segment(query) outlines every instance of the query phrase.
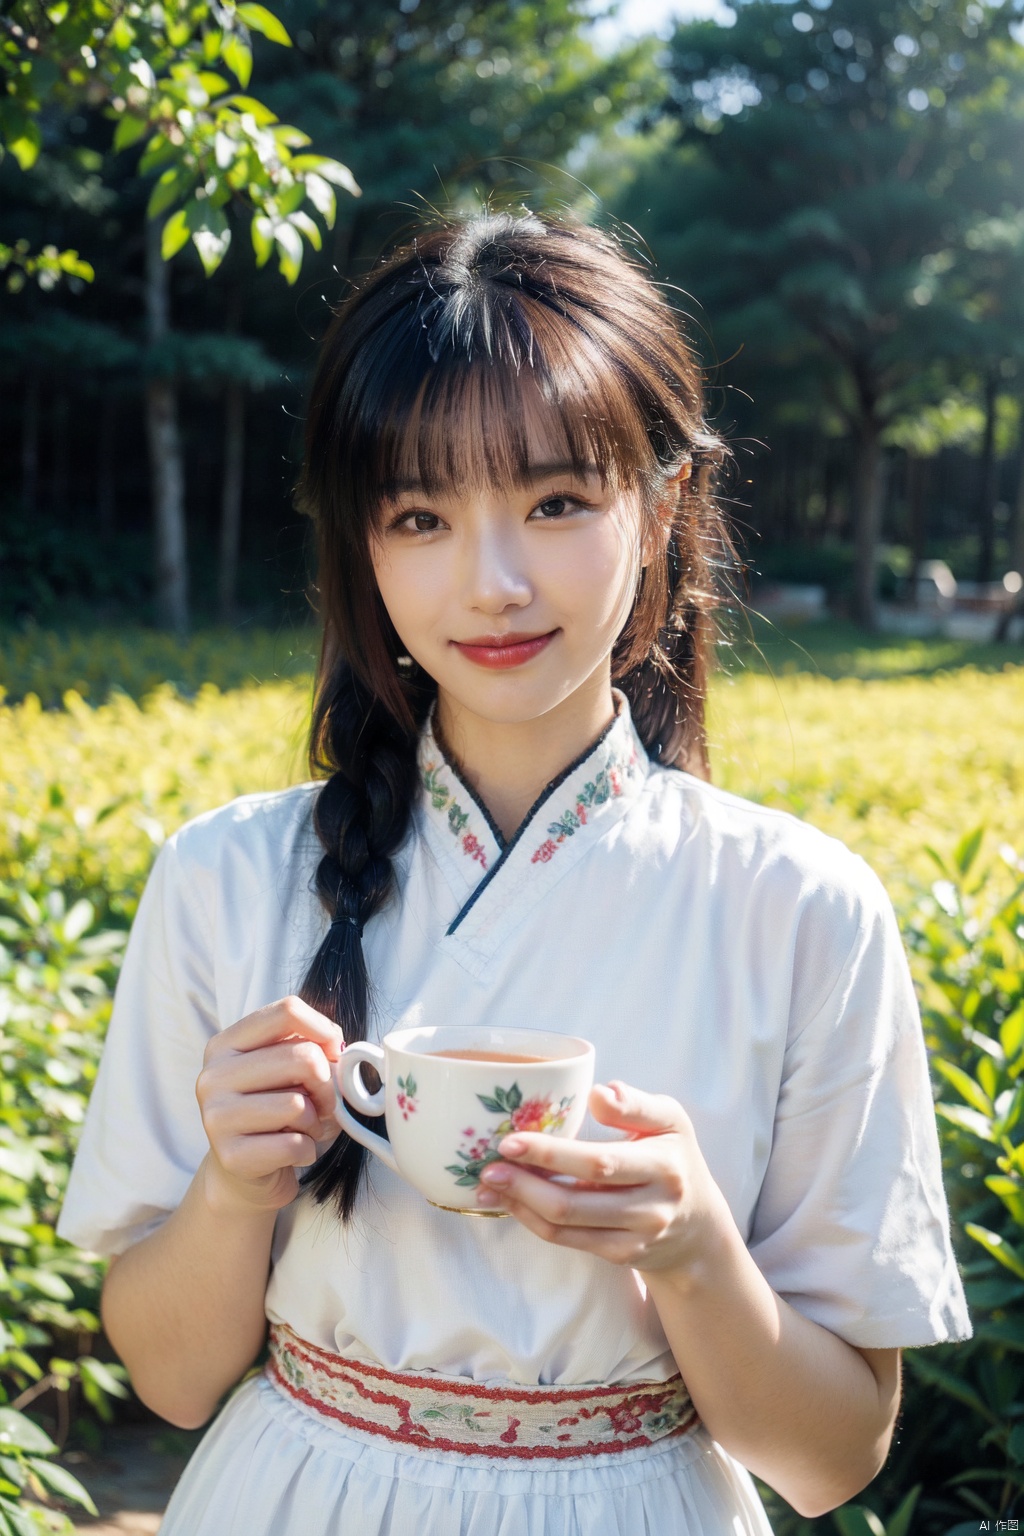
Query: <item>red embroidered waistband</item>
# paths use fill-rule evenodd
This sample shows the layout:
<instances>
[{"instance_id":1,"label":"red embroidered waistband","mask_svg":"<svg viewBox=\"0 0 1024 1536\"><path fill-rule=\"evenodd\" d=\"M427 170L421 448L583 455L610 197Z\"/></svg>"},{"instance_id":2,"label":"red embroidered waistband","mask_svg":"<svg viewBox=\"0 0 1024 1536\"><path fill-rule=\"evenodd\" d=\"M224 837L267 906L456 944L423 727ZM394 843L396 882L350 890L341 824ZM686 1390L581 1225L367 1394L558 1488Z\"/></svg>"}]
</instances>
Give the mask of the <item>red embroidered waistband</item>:
<instances>
[{"instance_id":1,"label":"red embroidered waistband","mask_svg":"<svg viewBox=\"0 0 1024 1536\"><path fill-rule=\"evenodd\" d=\"M700 1422L680 1375L663 1382L646 1382L623 1387L487 1387L466 1379L389 1371L376 1364L344 1358L307 1343L282 1324L270 1329L270 1357L265 1370L272 1384L285 1395L333 1421L407 1447L505 1459L561 1459L630 1451L691 1432Z\"/></svg>"}]
</instances>

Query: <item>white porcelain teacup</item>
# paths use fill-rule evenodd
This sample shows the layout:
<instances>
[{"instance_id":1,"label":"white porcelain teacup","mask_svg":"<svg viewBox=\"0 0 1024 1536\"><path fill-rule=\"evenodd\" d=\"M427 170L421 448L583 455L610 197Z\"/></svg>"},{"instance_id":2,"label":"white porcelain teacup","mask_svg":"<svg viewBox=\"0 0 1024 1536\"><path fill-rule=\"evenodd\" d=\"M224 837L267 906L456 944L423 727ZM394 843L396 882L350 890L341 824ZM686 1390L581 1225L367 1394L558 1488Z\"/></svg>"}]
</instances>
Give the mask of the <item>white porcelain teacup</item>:
<instances>
[{"instance_id":1,"label":"white porcelain teacup","mask_svg":"<svg viewBox=\"0 0 1024 1536\"><path fill-rule=\"evenodd\" d=\"M478 1210L475 1199L483 1167L500 1157L496 1149L503 1137L514 1131L537 1131L573 1139L583 1123L594 1075L594 1047L585 1039L536 1030L456 1026L424 1026L394 1030L379 1045L359 1042L347 1046L336 1068L337 1118L343 1129L437 1206L462 1213L504 1215L499 1209ZM388 1141L356 1121L348 1106L368 1116L385 1116ZM383 1086L374 1094L367 1091L360 1071L366 1062L379 1072Z\"/></svg>"}]
</instances>

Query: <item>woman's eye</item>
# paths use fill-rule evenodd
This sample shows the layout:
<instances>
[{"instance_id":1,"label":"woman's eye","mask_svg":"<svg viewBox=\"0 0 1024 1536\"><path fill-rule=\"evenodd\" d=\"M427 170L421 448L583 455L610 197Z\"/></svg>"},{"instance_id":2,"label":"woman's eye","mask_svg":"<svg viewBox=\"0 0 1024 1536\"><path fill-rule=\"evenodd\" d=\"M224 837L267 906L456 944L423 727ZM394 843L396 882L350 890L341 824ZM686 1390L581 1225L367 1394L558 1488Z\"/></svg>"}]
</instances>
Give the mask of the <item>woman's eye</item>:
<instances>
[{"instance_id":1,"label":"woman's eye","mask_svg":"<svg viewBox=\"0 0 1024 1536\"><path fill-rule=\"evenodd\" d=\"M427 512L415 512L407 515L401 519L401 526L412 529L416 532L425 533L436 531L440 526L440 518L435 514Z\"/></svg>"},{"instance_id":2,"label":"woman's eye","mask_svg":"<svg viewBox=\"0 0 1024 1536\"><path fill-rule=\"evenodd\" d=\"M555 520L578 509L581 504L574 499L566 496L553 496L542 501L534 510L534 514L546 520Z\"/></svg>"}]
</instances>

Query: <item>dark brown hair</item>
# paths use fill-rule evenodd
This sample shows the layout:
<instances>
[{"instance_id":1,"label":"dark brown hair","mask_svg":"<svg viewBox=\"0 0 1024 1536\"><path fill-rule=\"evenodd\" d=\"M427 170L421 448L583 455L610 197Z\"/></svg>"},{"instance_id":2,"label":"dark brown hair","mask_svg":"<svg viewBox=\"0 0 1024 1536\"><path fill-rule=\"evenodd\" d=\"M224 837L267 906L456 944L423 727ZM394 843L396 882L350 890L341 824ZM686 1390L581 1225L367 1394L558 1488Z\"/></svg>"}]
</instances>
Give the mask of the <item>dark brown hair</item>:
<instances>
[{"instance_id":1,"label":"dark brown hair","mask_svg":"<svg viewBox=\"0 0 1024 1536\"><path fill-rule=\"evenodd\" d=\"M379 596L369 550L385 504L402 478L413 473L430 496L465 484L521 485L529 478L526 390L536 391L573 467L639 490L646 537L660 553L643 568L629 621L613 651L613 677L627 696L639 734L657 762L707 774L704 704L715 595L714 568L727 546L712 490L723 447L704 420L701 373L670 304L609 235L576 223L524 214L488 214L424 231L385 260L339 308L324 339L310 398L298 503L315 521L323 639L315 690L310 749L312 774L327 778L315 802L314 821L323 850L315 885L332 922L303 982L302 997L341 1025L347 1042L365 1037L369 1001L361 931L393 892L393 856L407 835L416 789L416 745L436 690L422 672L397 664L403 649ZM333 1197L343 1218L354 1206L363 1150L343 1133L304 1178L320 1201Z\"/></svg>"}]
</instances>

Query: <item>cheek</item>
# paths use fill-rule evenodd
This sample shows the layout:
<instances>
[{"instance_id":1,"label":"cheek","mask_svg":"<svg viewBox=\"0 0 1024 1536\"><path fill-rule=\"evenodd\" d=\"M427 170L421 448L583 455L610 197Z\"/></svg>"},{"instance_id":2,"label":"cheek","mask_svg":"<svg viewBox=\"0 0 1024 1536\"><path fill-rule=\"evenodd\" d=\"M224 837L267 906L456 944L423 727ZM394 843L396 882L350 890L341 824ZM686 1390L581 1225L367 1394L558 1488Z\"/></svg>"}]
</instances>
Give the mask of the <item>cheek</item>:
<instances>
[{"instance_id":1,"label":"cheek","mask_svg":"<svg viewBox=\"0 0 1024 1536\"><path fill-rule=\"evenodd\" d=\"M639 577L640 561L635 539L630 532L609 522L594 530L594 536L579 543L575 549L566 548L558 561L556 578L566 607L601 629L624 621L632 602Z\"/></svg>"},{"instance_id":2,"label":"cheek","mask_svg":"<svg viewBox=\"0 0 1024 1536\"><path fill-rule=\"evenodd\" d=\"M373 556L373 567L382 601L399 635L405 640L431 618L442 596L442 583L438 582L437 575L422 558L423 551L417 551L418 559L407 558L405 551L382 550Z\"/></svg>"}]
</instances>

